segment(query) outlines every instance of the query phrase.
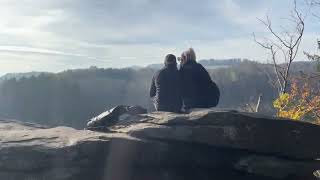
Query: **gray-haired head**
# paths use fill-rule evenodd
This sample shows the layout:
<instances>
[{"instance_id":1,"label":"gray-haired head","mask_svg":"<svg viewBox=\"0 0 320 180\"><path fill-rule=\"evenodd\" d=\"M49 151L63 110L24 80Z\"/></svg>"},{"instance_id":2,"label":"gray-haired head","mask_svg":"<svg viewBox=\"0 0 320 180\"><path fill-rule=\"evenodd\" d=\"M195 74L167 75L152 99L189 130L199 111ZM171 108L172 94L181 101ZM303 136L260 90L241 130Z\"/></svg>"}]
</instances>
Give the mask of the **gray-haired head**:
<instances>
[{"instance_id":1,"label":"gray-haired head","mask_svg":"<svg viewBox=\"0 0 320 180\"><path fill-rule=\"evenodd\" d=\"M183 52L180 59L181 59L181 63L183 64L190 61L196 61L196 56L195 52L193 48L189 48L189 49Z\"/></svg>"}]
</instances>

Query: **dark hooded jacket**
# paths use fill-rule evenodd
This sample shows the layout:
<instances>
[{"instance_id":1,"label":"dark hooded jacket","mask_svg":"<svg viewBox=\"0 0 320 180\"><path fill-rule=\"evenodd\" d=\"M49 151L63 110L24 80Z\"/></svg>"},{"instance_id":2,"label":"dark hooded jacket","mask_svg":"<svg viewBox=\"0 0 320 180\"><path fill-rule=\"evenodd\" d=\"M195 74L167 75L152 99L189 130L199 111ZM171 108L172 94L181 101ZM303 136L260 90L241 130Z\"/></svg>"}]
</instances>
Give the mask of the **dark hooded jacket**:
<instances>
[{"instance_id":1,"label":"dark hooded jacket","mask_svg":"<svg viewBox=\"0 0 320 180\"><path fill-rule=\"evenodd\" d=\"M150 90L150 95L154 100L155 106L157 111L179 112L180 112L182 106L182 102L180 88L180 81L178 69L176 64L167 64L167 65L156 73L153 78Z\"/></svg>"},{"instance_id":2,"label":"dark hooded jacket","mask_svg":"<svg viewBox=\"0 0 320 180\"><path fill-rule=\"evenodd\" d=\"M215 83L211 79L209 74L204 67L200 64L194 61L189 61L182 65L180 69L181 81L181 85L182 97L184 105L186 109L195 108L208 108L217 106L220 97L220 93L219 89Z\"/></svg>"}]
</instances>

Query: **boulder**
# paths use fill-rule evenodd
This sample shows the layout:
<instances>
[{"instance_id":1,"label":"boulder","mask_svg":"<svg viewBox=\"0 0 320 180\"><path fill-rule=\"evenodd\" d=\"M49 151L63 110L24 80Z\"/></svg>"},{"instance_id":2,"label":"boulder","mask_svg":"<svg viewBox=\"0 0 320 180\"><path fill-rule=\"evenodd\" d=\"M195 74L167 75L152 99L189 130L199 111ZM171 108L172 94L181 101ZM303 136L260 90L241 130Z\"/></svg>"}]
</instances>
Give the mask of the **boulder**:
<instances>
[{"instance_id":1,"label":"boulder","mask_svg":"<svg viewBox=\"0 0 320 180\"><path fill-rule=\"evenodd\" d=\"M186 114L177 114L165 112L156 112L148 114L134 114L126 116L109 125L107 132L98 132L87 130L76 130L72 128L64 127L49 128L33 124L7 120L0 120L0 179L13 180L17 179L26 180L32 179L61 180L73 179L82 180L88 179L105 180L141 180L145 179L160 180L206 180L213 179L220 180L291 179L315 179L316 170L320 169L319 155L320 151L320 145L315 140L320 134L320 127L312 124L282 119L278 119L233 111L210 109L198 109Z\"/></svg>"}]
</instances>

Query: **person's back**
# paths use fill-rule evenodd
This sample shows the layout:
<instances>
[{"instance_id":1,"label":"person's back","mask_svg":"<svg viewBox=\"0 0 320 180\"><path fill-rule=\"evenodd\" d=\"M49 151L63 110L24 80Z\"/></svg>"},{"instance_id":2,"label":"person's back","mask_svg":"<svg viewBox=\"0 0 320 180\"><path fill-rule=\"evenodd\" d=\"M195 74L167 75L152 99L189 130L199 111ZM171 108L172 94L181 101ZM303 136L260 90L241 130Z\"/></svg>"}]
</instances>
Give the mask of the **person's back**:
<instances>
[{"instance_id":1,"label":"person's back","mask_svg":"<svg viewBox=\"0 0 320 180\"><path fill-rule=\"evenodd\" d=\"M186 109L195 108L204 108L215 107L218 103L220 95L219 89L215 83L211 79L209 74L204 67L200 64L196 62L195 57L193 50L189 50L183 54L180 71L181 77L181 85L183 102Z\"/></svg>"},{"instance_id":2,"label":"person's back","mask_svg":"<svg viewBox=\"0 0 320 180\"><path fill-rule=\"evenodd\" d=\"M176 59L174 55L170 54L166 56L165 65L165 67L158 71L154 76L152 80L152 82L150 90L150 95L154 100L155 107L157 111L180 112L182 106L182 102L179 81L180 83L179 73L177 67Z\"/></svg>"}]
</instances>

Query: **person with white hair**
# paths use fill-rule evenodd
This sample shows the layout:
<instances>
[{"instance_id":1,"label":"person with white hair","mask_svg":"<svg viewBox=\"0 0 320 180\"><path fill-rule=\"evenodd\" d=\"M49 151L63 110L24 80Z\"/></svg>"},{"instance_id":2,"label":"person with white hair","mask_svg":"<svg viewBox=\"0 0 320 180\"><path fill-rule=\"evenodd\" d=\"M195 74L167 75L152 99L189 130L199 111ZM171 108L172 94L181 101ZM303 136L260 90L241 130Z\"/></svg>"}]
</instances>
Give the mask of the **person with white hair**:
<instances>
[{"instance_id":1,"label":"person with white hair","mask_svg":"<svg viewBox=\"0 0 320 180\"><path fill-rule=\"evenodd\" d=\"M205 68L200 64L196 62L196 56L195 52L191 47L187 51L183 52L180 58L179 57L180 63L180 70L181 88L183 104L185 109L198 108L208 108L217 106L219 101L220 96L220 92L218 86L212 80L209 74Z\"/></svg>"}]
</instances>

